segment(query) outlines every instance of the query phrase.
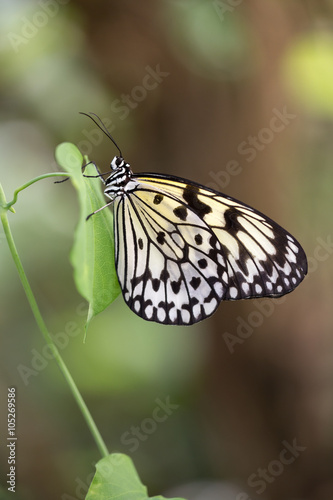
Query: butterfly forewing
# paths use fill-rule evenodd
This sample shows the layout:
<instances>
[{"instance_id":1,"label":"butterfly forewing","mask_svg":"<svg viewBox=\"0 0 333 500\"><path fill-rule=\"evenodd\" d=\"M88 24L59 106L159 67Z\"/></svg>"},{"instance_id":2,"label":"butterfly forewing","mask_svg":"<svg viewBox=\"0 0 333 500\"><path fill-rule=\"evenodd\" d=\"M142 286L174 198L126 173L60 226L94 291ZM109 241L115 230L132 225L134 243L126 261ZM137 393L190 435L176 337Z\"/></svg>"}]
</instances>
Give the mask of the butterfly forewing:
<instances>
[{"instance_id":1,"label":"butterfly forewing","mask_svg":"<svg viewBox=\"0 0 333 500\"><path fill-rule=\"evenodd\" d=\"M184 200L188 207L200 215L210 228L214 231L222 246L224 255L228 265L228 291L223 299L235 299L268 296L280 296L293 290L303 279L307 272L307 261L304 251L297 241L284 229L266 216L250 207L232 198L189 181L172 178L154 176L150 181L157 185L160 180L166 189L171 191L173 195Z\"/></svg>"},{"instance_id":2,"label":"butterfly forewing","mask_svg":"<svg viewBox=\"0 0 333 500\"><path fill-rule=\"evenodd\" d=\"M307 271L306 257L302 248L291 235L270 219L245 204L195 183L180 178L155 174L132 175L132 188L124 195L115 198L115 237L117 274L122 288L125 301L134 312L145 319L167 324L193 324L211 315L221 301L255 297L280 296L293 290L303 279Z\"/></svg>"}]
</instances>

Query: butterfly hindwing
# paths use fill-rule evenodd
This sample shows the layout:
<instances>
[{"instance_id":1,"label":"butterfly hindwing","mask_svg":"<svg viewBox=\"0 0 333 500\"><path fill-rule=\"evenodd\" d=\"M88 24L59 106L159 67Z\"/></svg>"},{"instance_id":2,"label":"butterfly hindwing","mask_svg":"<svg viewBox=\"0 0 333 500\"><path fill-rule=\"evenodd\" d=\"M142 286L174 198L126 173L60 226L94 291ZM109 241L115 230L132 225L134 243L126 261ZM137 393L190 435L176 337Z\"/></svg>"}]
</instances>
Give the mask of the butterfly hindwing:
<instances>
[{"instance_id":1,"label":"butterfly hindwing","mask_svg":"<svg viewBox=\"0 0 333 500\"><path fill-rule=\"evenodd\" d=\"M221 246L215 235L195 213L188 212L187 221L179 219L185 216L178 211L184 207L176 200L158 192L139 188L129 196L115 200L115 222L116 269L125 301L134 312L145 319L167 324L191 324L207 317L215 311L227 288L227 282L222 285L226 269L226 263L223 257ZM158 201L158 209L153 200Z\"/></svg>"},{"instance_id":2,"label":"butterfly hindwing","mask_svg":"<svg viewBox=\"0 0 333 500\"><path fill-rule=\"evenodd\" d=\"M302 280L306 273L306 259L303 249L291 235L270 219L245 204L195 183L180 178L155 174L137 174L132 177L135 186L132 191L114 200L116 262L117 272L125 301L134 312L145 319L167 324L192 324L211 315L221 301L264 296L278 297L293 290Z\"/></svg>"}]
</instances>

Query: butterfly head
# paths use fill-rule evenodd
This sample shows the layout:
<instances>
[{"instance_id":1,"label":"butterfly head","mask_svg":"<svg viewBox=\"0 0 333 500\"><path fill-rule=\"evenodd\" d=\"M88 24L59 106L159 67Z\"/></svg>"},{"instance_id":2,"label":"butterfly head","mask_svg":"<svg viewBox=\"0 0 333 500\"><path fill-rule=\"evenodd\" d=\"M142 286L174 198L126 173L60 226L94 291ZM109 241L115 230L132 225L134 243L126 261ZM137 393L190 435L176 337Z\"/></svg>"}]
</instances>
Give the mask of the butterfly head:
<instances>
[{"instance_id":1,"label":"butterfly head","mask_svg":"<svg viewBox=\"0 0 333 500\"><path fill-rule=\"evenodd\" d=\"M133 174L130 168L130 165L126 162L122 156L115 156L111 162L110 166L111 172L110 176L106 180L106 184L111 183L109 182L114 181L117 179L119 180L123 178L122 177L126 178L130 178Z\"/></svg>"},{"instance_id":2,"label":"butterfly head","mask_svg":"<svg viewBox=\"0 0 333 500\"><path fill-rule=\"evenodd\" d=\"M122 156L115 156L111 162L110 167L112 171L112 172L117 170L120 169L125 166L129 166L125 161Z\"/></svg>"},{"instance_id":3,"label":"butterfly head","mask_svg":"<svg viewBox=\"0 0 333 500\"><path fill-rule=\"evenodd\" d=\"M133 174L128 163L124 160L122 156L115 156L111 162L110 166L111 168L111 173L109 177L105 180L106 187L104 193L108 196L113 198L118 195L122 195L126 189L127 186Z\"/></svg>"}]
</instances>

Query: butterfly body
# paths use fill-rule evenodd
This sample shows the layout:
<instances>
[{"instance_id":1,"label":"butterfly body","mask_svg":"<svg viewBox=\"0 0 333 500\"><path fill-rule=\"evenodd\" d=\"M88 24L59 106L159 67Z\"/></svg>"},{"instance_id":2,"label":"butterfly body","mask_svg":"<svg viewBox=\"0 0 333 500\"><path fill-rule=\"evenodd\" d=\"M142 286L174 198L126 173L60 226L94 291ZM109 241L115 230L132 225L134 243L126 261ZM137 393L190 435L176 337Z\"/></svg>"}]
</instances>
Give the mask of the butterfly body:
<instances>
[{"instance_id":1,"label":"butterfly body","mask_svg":"<svg viewBox=\"0 0 333 500\"><path fill-rule=\"evenodd\" d=\"M115 156L111 163L111 174L105 181L105 186L104 194L113 200L117 196L122 196L125 192L130 190L131 186L129 184L132 177L133 173L130 168L129 164L126 163L122 157Z\"/></svg>"},{"instance_id":2,"label":"butterfly body","mask_svg":"<svg viewBox=\"0 0 333 500\"><path fill-rule=\"evenodd\" d=\"M182 178L151 173L134 174L122 156L115 156L111 163L111 174L105 181L105 195L111 199L114 209L115 256L117 274L125 301L132 310L144 319L165 324L188 325L195 323L213 314L221 301L261 297L278 297L290 292L302 281L307 272L307 261L303 250L295 238L269 218L245 204L223 194Z\"/></svg>"}]
</instances>

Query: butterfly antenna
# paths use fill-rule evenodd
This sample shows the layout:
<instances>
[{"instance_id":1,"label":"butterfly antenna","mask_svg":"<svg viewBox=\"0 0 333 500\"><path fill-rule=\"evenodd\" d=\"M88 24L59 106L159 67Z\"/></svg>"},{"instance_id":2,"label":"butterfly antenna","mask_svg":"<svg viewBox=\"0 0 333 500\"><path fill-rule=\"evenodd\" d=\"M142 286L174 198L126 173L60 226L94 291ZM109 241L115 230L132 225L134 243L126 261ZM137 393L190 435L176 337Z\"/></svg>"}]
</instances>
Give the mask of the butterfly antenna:
<instances>
[{"instance_id":1,"label":"butterfly antenna","mask_svg":"<svg viewBox=\"0 0 333 500\"><path fill-rule=\"evenodd\" d=\"M119 147L104 124L100 117L94 113L90 112L89 114L84 112L78 112L81 114L86 116L91 119L104 134L111 140L118 150L119 152L120 157L123 158L123 156ZM92 117L95 116L98 121L98 122Z\"/></svg>"}]
</instances>

